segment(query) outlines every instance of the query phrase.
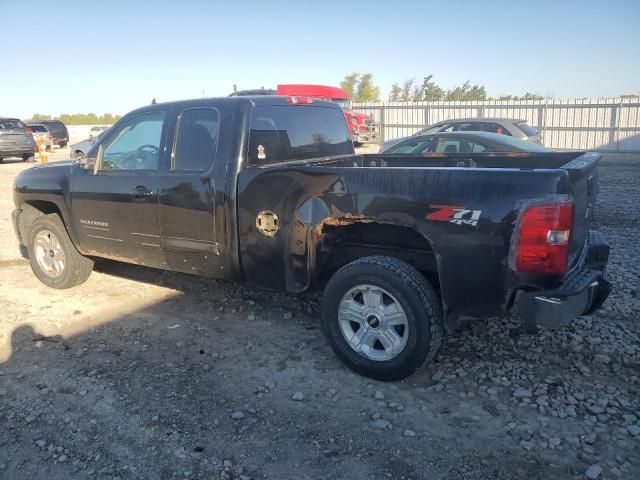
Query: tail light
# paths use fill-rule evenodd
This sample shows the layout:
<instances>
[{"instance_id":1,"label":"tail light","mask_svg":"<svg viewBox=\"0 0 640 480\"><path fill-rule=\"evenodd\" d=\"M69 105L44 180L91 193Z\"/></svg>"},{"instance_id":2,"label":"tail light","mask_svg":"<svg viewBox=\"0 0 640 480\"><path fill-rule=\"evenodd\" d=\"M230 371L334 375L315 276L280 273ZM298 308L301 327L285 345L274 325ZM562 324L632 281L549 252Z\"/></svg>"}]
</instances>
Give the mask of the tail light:
<instances>
[{"instance_id":1,"label":"tail light","mask_svg":"<svg viewBox=\"0 0 640 480\"><path fill-rule=\"evenodd\" d=\"M26 127L25 129L26 133L31 134L33 133L31 128L30 127Z\"/></svg>"},{"instance_id":2,"label":"tail light","mask_svg":"<svg viewBox=\"0 0 640 480\"><path fill-rule=\"evenodd\" d=\"M574 218L574 205L571 201L533 205L526 209L523 215L517 240L516 259L516 270L523 272L546 274L562 274L566 272L568 266L569 248Z\"/></svg>"},{"instance_id":3,"label":"tail light","mask_svg":"<svg viewBox=\"0 0 640 480\"><path fill-rule=\"evenodd\" d=\"M307 104L311 104L313 103L313 99L309 97L291 96L287 98L287 103L291 104L302 105Z\"/></svg>"},{"instance_id":4,"label":"tail light","mask_svg":"<svg viewBox=\"0 0 640 480\"><path fill-rule=\"evenodd\" d=\"M52 140L53 138L51 133L49 133L48 136L49 140Z\"/></svg>"},{"instance_id":5,"label":"tail light","mask_svg":"<svg viewBox=\"0 0 640 480\"><path fill-rule=\"evenodd\" d=\"M352 125L355 126L358 124L358 120L357 117L350 117L350 119L349 120Z\"/></svg>"}]
</instances>

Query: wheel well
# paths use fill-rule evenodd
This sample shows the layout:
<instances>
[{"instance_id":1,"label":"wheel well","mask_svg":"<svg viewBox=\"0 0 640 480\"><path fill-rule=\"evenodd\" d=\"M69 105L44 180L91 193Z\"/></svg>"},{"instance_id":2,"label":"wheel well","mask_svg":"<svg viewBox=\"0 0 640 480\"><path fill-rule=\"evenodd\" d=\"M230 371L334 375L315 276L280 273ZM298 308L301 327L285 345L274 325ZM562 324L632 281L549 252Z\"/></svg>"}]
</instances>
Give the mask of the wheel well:
<instances>
[{"instance_id":1,"label":"wheel well","mask_svg":"<svg viewBox=\"0 0 640 480\"><path fill-rule=\"evenodd\" d=\"M411 227L374 223L355 223L350 225L334 226L324 226L323 235L318 250L315 274L318 286L322 288L333 274L343 266L359 258L374 255L381 255L396 258L413 266L424 275L438 293L440 288L436 257L431 242Z\"/></svg>"},{"instance_id":2,"label":"wheel well","mask_svg":"<svg viewBox=\"0 0 640 480\"><path fill-rule=\"evenodd\" d=\"M28 240L29 228L37 218L42 215L57 214L64 223L64 220L58 207L52 202L37 200L30 200L25 202L21 205L22 213L19 217L19 222L18 226L21 238L23 243L26 244Z\"/></svg>"},{"instance_id":3,"label":"wheel well","mask_svg":"<svg viewBox=\"0 0 640 480\"><path fill-rule=\"evenodd\" d=\"M35 200L29 200L24 203L22 207L23 211L28 211L25 209L25 205L29 206L45 215L55 213L62 219L61 213L59 209L55 203L47 201Z\"/></svg>"}]
</instances>

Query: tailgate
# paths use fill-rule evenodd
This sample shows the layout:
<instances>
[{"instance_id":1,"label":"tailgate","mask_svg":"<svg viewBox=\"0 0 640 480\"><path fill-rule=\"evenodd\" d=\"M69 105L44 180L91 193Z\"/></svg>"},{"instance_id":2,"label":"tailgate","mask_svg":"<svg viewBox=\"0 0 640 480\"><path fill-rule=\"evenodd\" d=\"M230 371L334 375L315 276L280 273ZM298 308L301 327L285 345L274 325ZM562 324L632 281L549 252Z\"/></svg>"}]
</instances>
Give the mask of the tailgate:
<instances>
[{"instance_id":1,"label":"tailgate","mask_svg":"<svg viewBox=\"0 0 640 480\"><path fill-rule=\"evenodd\" d=\"M593 217L596 199L599 189L599 183L597 166L602 154L589 152L562 166L562 168L568 172L575 204L574 228L571 242L570 255L570 263L572 266L580 256L589 233L590 225Z\"/></svg>"}]
</instances>

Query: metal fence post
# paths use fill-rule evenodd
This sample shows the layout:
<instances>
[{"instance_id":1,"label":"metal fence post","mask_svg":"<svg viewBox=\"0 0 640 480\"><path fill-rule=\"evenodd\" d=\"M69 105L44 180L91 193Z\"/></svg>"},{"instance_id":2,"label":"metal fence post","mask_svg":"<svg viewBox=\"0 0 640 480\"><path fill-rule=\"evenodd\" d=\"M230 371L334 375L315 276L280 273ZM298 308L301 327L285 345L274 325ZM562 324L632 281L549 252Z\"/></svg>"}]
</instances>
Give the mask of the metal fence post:
<instances>
[{"instance_id":1,"label":"metal fence post","mask_svg":"<svg viewBox=\"0 0 640 480\"><path fill-rule=\"evenodd\" d=\"M385 106L381 104L380 109L380 144L384 143L386 137L385 128Z\"/></svg>"},{"instance_id":2,"label":"metal fence post","mask_svg":"<svg viewBox=\"0 0 640 480\"><path fill-rule=\"evenodd\" d=\"M540 136L544 145L545 139L545 133L546 111L546 99L544 104L538 106L538 112L537 127L541 135Z\"/></svg>"},{"instance_id":3,"label":"metal fence post","mask_svg":"<svg viewBox=\"0 0 640 480\"><path fill-rule=\"evenodd\" d=\"M618 152L619 150L619 146L618 135L617 135L619 127L619 123L618 116L620 105L615 105L611 107L611 115L609 137L609 145L614 146L615 144L615 151Z\"/></svg>"}]
</instances>

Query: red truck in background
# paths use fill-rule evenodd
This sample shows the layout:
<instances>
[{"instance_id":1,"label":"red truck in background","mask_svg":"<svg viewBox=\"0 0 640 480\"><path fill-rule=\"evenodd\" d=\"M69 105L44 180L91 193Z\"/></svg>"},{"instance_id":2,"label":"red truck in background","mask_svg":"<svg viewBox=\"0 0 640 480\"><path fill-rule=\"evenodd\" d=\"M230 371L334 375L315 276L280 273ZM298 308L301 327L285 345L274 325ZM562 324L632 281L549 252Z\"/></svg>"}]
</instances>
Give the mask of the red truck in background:
<instances>
[{"instance_id":1,"label":"red truck in background","mask_svg":"<svg viewBox=\"0 0 640 480\"><path fill-rule=\"evenodd\" d=\"M333 101L341 106L353 140L355 144L374 143L378 143L379 130L378 125L371 116L364 114L353 112L351 109L351 100L347 92L337 87L321 85L299 84L282 84L277 86L276 94L287 96L303 96Z\"/></svg>"},{"instance_id":2,"label":"red truck in background","mask_svg":"<svg viewBox=\"0 0 640 480\"><path fill-rule=\"evenodd\" d=\"M347 92L337 87L321 85L303 84L279 84L276 90L268 89L245 90L239 91L235 90L230 96L259 95L271 95L294 96L314 98L332 101L339 104L343 112L354 144L359 145L367 143L378 143L379 139L379 124L370 116L365 114L357 113L351 110L351 100Z\"/></svg>"}]
</instances>

